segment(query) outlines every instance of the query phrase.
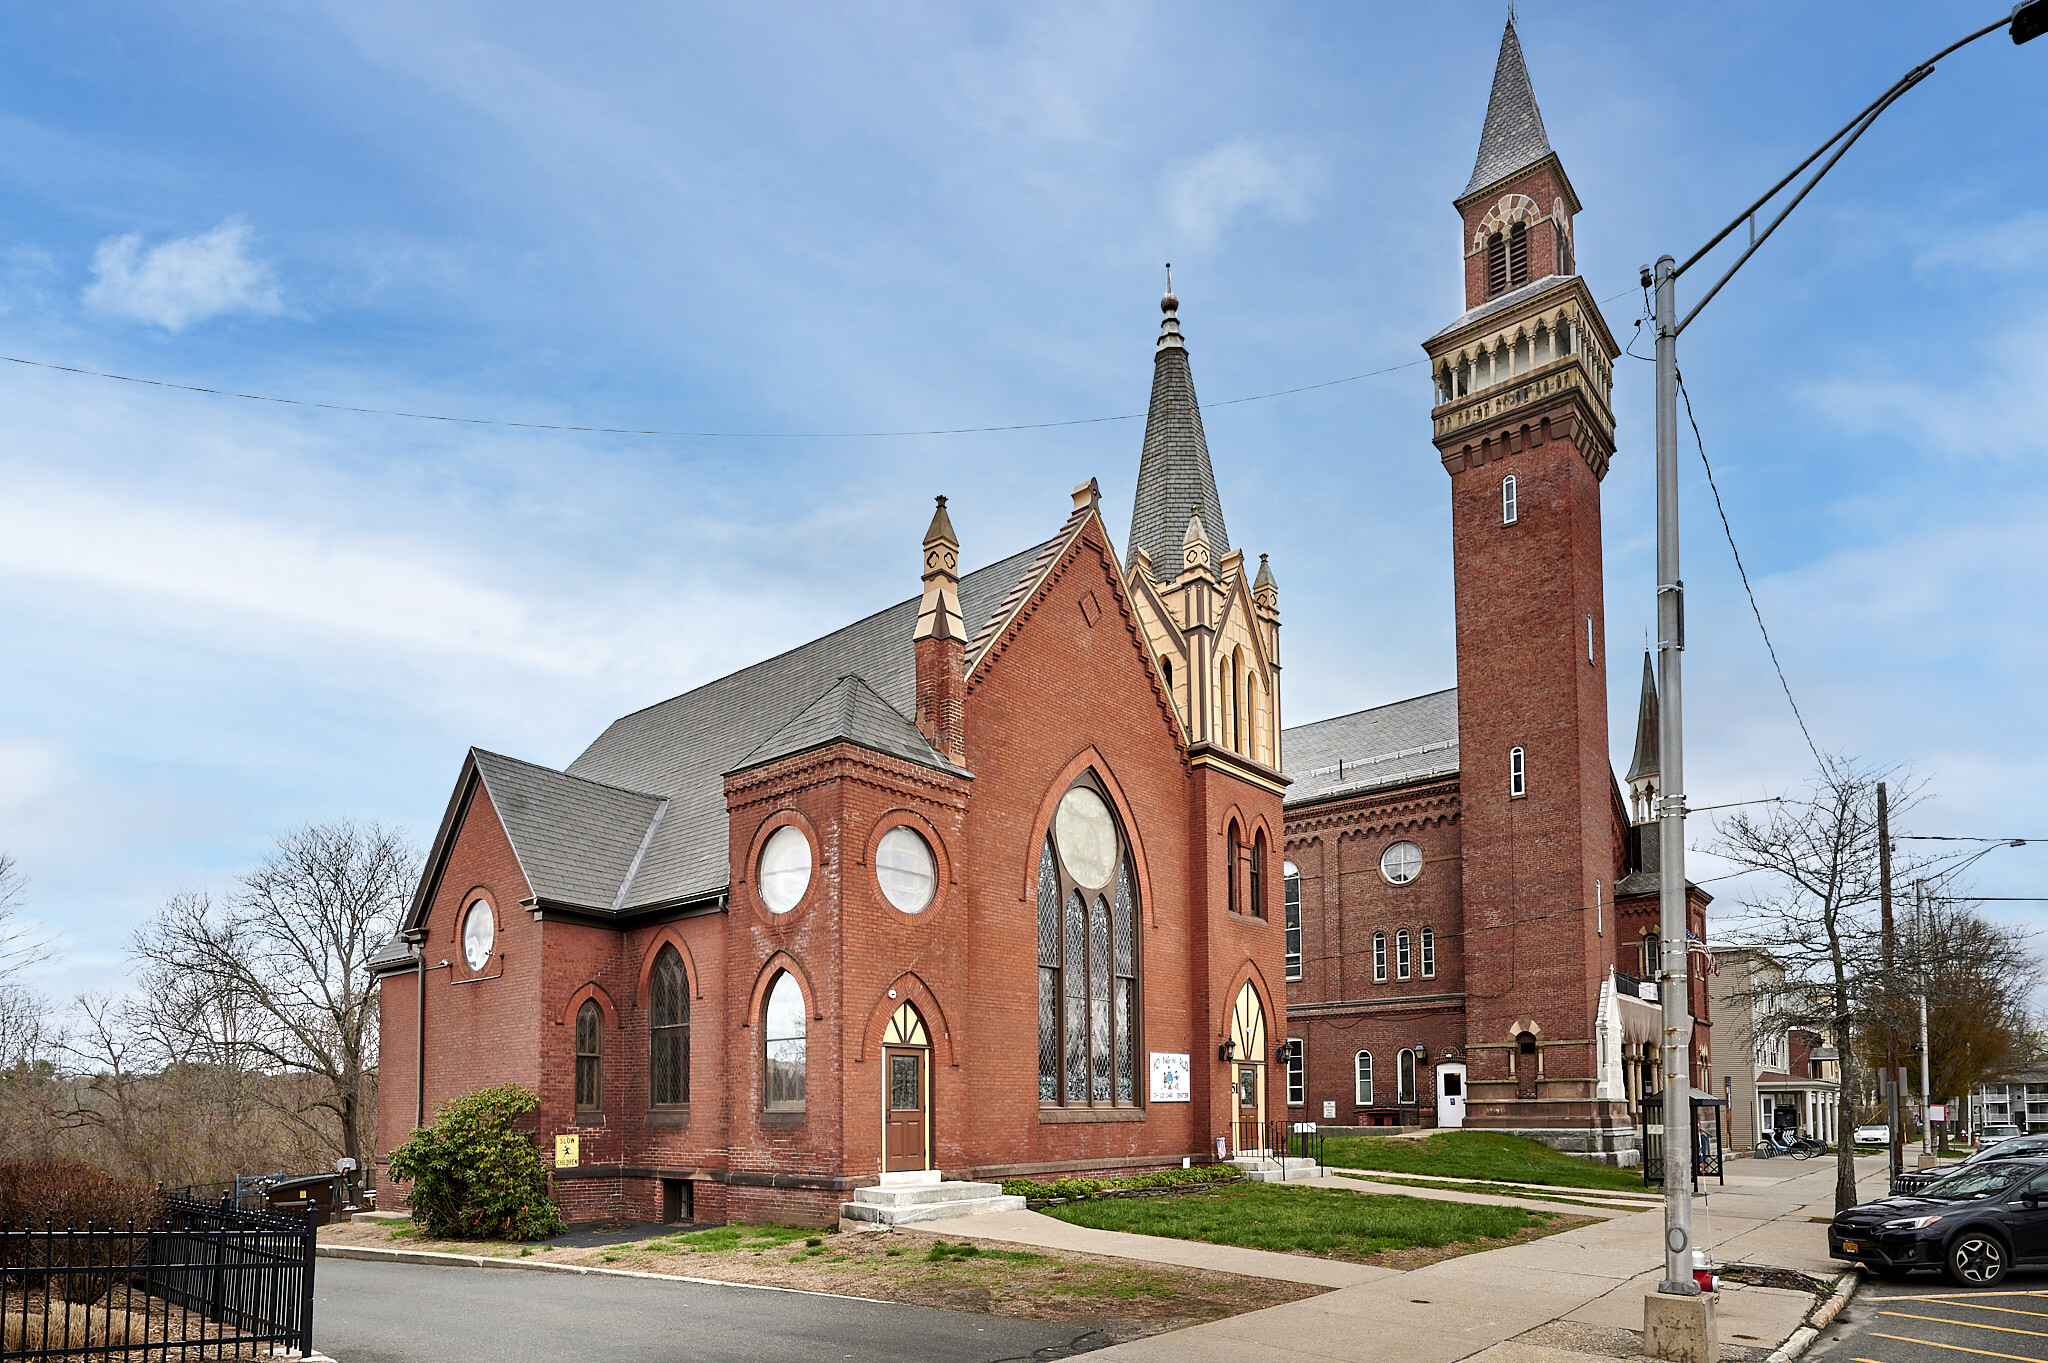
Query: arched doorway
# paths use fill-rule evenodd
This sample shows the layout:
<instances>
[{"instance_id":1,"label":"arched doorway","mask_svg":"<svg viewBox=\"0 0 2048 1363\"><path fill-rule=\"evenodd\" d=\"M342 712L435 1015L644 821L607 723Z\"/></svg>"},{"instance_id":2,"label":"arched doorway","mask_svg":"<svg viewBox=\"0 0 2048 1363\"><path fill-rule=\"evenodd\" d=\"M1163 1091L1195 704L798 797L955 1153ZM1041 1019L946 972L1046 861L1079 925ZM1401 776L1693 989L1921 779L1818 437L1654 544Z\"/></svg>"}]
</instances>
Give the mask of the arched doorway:
<instances>
[{"instance_id":1,"label":"arched doorway","mask_svg":"<svg viewBox=\"0 0 2048 1363\"><path fill-rule=\"evenodd\" d=\"M930 1168L931 1137L930 1044L925 1024L915 1005L905 1000L891 1018L884 1034L883 1173L920 1172Z\"/></svg>"},{"instance_id":2,"label":"arched doorway","mask_svg":"<svg viewBox=\"0 0 2048 1363\"><path fill-rule=\"evenodd\" d=\"M1248 981L1241 989L1233 1009L1230 1033L1233 1059L1231 1068L1233 1151L1264 1150L1268 1144L1264 1135L1266 1104L1266 1025L1263 1008L1256 987Z\"/></svg>"}]
</instances>

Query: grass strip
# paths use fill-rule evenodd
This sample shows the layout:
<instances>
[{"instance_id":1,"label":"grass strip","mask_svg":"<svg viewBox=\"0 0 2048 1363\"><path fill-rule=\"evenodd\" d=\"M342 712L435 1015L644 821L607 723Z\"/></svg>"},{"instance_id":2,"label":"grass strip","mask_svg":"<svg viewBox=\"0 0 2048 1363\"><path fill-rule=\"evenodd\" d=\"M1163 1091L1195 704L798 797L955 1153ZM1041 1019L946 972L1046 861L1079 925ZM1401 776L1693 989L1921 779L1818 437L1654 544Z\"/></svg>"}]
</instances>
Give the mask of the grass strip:
<instances>
[{"instance_id":1,"label":"grass strip","mask_svg":"<svg viewBox=\"0 0 2048 1363\"><path fill-rule=\"evenodd\" d=\"M1415 1140L1362 1136L1326 1136L1323 1161L1326 1166L1390 1172L1621 1191L1641 1191L1641 1174L1574 1158L1527 1139L1486 1131L1451 1131Z\"/></svg>"},{"instance_id":2,"label":"grass strip","mask_svg":"<svg viewBox=\"0 0 2048 1363\"><path fill-rule=\"evenodd\" d=\"M1513 1239L1532 1228L1548 1226L1559 1214L1516 1208L1273 1184L1251 1184L1165 1200L1092 1200L1049 1209L1040 1214L1089 1227L1283 1252L1306 1252L1345 1258L1363 1258L1394 1251Z\"/></svg>"}]
</instances>

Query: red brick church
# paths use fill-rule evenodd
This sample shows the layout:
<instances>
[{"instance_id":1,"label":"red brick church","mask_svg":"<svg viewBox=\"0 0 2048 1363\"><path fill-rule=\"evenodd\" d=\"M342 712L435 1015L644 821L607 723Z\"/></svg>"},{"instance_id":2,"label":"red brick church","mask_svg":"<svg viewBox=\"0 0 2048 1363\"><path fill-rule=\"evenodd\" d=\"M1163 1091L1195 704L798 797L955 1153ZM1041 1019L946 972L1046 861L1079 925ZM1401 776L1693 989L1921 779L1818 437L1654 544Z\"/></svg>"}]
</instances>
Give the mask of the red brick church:
<instances>
[{"instance_id":1,"label":"red brick church","mask_svg":"<svg viewBox=\"0 0 2048 1363\"><path fill-rule=\"evenodd\" d=\"M380 1160L449 1097L503 1081L533 1087L569 1218L832 1220L850 1200L926 1197L933 1180L992 1205L1000 1177L1153 1168L1271 1141L1273 1123L1435 1122L1517 1129L1610 1155L1628 1146L1643 1067L1645 929L1655 932L1654 876L1608 761L1598 494L1615 442L1608 400L1615 343L1571 260L1576 195L1548 144L1511 25L1461 215L1468 311L1426 343L1436 375L1435 441L1452 484L1459 688L1283 731L1277 585L1229 541L1173 295L1166 295L1127 551L1119 562L1093 480L1076 489L1049 539L965 575L943 497L922 540L921 593L803 646L617 720L563 771L475 749L465 759L401 936L381 951ZM1629 773L1639 798L1656 782L1654 743Z\"/></svg>"}]
</instances>

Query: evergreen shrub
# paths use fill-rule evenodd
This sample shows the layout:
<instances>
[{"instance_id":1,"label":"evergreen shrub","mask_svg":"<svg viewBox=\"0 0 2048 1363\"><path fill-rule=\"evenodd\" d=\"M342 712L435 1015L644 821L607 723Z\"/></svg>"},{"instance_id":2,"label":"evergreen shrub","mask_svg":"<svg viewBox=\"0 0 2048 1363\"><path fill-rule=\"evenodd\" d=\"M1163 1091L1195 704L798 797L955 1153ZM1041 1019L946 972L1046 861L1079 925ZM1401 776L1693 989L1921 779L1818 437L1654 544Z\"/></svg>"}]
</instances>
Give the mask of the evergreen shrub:
<instances>
[{"instance_id":1,"label":"evergreen shrub","mask_svg":"<svg viewBox=\"0 0 2048 1363\"><path fill-rule=\"evenodd\" d=\"M516 1120L539 1107L536 1095L517 1084L507 1084L474 1092L440 1106L432 1125L420 1128L390 1155L391 1176L412 1183L410 1202L414 1222L433 1238L525 1241L551 1237L566 1229L548 1188L548 1168L542 1163L534 1136L514 1128Z\"/></svg>"}]
</instances>

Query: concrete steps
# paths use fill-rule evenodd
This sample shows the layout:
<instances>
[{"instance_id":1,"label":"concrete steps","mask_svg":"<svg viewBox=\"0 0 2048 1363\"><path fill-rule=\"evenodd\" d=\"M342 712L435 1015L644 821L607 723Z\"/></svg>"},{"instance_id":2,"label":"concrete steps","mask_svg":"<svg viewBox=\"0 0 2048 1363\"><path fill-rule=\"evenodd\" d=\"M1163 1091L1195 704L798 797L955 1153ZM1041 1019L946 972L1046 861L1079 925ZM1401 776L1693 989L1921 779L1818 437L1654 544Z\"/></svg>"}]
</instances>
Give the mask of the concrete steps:
<instances>
[{"instance_id":1,"label":"concrete steps","mask_svg":"<svg viewBox=\"0 0 2048 1363\"><path fill-rule=\"evenodd\" d=\"M985 1213L1024 1210L1027 1204L1023 1197L1003 1196L1000 1184L937 1179L936 1174L928 1181L892 1183L858 1188L852 1201L840 1205L841 1230L882 1230L894 1226L953 1219Z\"/></svg>"},{"instance_id":2,"label":"concrete steps","mask_svg":"<svg viewBox=\"0 0 2048 1363\"><path fill-rule=\"evenodd\" d=\"M1233 1157L1230 1162L1243 1171L1247 1181L1278 1182L1327 1176L1328 1170L1307 1157L1275 1156L1259 1151L1244 1151Z\"/></svg>"}]
</instances>

